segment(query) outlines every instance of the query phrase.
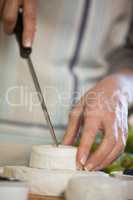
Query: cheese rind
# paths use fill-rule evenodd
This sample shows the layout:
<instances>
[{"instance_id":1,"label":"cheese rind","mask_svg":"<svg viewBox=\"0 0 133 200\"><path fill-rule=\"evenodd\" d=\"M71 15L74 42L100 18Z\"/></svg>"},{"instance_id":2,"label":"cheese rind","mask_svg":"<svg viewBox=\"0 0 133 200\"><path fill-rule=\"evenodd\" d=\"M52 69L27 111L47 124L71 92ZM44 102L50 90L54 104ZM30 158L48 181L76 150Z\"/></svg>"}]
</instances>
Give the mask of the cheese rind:
<instances>
[{"instance_id":1,"label":"cheese rind","mask_svg":"<svg viewBox=\"0 0 133 200\"><path fill-rule=\"evenodd\" d=\"M51 145L39 145L37 146L33 146L31 154L30 165L30 167L34 168L45 169L65 169L76 170L76 158L77 148L75 147L69 146L65 146L61 145L58 147Z\"/></svg>"}]
</instances>

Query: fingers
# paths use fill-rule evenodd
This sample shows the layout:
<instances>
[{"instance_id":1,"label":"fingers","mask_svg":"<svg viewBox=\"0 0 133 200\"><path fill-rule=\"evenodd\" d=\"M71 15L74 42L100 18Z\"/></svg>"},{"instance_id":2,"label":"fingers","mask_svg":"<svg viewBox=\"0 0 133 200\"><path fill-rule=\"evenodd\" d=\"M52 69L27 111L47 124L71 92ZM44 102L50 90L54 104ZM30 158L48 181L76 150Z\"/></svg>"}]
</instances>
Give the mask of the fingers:
<instances>
[{"instance_id":1,"label":"fingers","mask_svg":"<svg viewBox=\"0 0 133 200\"><path fill-rule=\"evenodd\" d=\"M0 18L2 16L2 12L4 5L5 0L0 0Z\"/></svg>"},{"instance_id":2,"label":"fingers","mask_svg":"<svg viewBox=\"0 0 133 200\"><path fill-rule=\"evenodd\" d=\"M76 135L77 137L79 126L80 128L80 123L82 115L83 109L82 105L78 104L77 104L73 111L70 113L69 118L68 126L62 142L63 144L68 145L72 145L74 143L75 139Z\"/></svg>"},{"instance_id":3,"label":"fingers","mask_svg":"<svg viewBox=\"0 0 133 200\"><path fill-rule=\"evenodd\" d=\"M20 6L20 4L22 4L24 9L24 26L23 41L23 45L26 47L31 47L34 37L36 29L36 24L37 6L37 0L5 0L0 0L0 16L2 15L3 22L4 26L4 31L9 34L12 33L15 27L18 15L18 11ZM3 6L4 3L4 8Z\"/></svg>"},{"instance_id":4,"label":"fingers","mask_svg":"<svg viewBox=\"0 0 133 200\"><path fill-rule=\"evenodd\" d=\"M93 170L97 170L95 171L103 169L113 162L116 158L120 156L120 155L123 151L125 146L125 143L123 141L122 134L120 130L118 142L117 143L110 154L106 157L104 161L97 167Z\"/></svg>"},{"instance_id":5,"label":"fingers","mask_svg":"<svg viewBox=\"0 0 133 200\"><path fill-rule=\"evenodd\" d=\"M24 26L23 41L23 45L26 47L31 47L33 42L36 29L37 12L37 0L24 0Z\"/></svg>"},{"instance_id":6,"label":"fingers","mask_svg":"<svg viewBox=\"0 0 133 200\"><path fill-rule=\"evenodd\" d=\"M87 118L86 118L84 122L84 126L82 136L80 142L80 143L77 154L77 164L79 167L84 166L87 160L93 143L94 143L97 131L98 131L98 122L96 122L96 119L90 118L91 119Z\"/></svg>"},{"instance_id":7,"label":"fingers","mask_svg":"<svg viewBox=\"0 0 133 200\"><path fill-rule=\"evenodd\" d=\"M19 6L20 4L19 5L19 0L6 0L2 16L3 20L4 27L4 31L9 34L13 32L13 30L15 27L17 19Z\"/></svg>"},{"instance_id":8,"label":"fingers","mask_svg":"<svg viewBox=\"0 0 133 200\"><path fill-rule=\"evenodd\" d=\"M116 139L114 135L113 134L113 128L111 127L107 124L106 123L105 131L105 133L106 131L105 136L101 144L97 150L92 154L86 163L84 168L86 169L84 170L93 170L98 166L99 166L104 159L111 153L116 143Z\"/></svg>"},{"instance_id":9,"label":"fingers","mask_svg":"<svg viewBox=\"0 0 133 200\"><path fill-rule=\"evenodd\" d=\"M122 152L123 152L124 146L123 144L119 144L117 145L115 146L117 147L114 147L113 151L109 154L107 158L97 167L93 170L97 170L95 171L103 169L105 168L112 163L115 159L119 157Z\"/></svg>"}]
</instances>

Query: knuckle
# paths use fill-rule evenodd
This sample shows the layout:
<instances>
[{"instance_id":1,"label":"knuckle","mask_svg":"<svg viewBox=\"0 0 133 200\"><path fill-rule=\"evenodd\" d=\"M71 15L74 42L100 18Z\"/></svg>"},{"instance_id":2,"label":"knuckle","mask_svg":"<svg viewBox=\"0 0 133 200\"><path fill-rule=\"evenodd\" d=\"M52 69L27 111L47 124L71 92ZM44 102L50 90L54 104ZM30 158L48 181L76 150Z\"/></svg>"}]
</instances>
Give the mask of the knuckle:
<instances>
[{"instance_id":1,"label":"knuckle","mask_svg":"<svg viewBox=\"0 0 133 200\"><path fill-rule=\"evenodd\" d=\"M117 139L114 134L108 134L110 135L106 135L105 139L110 146L110 148L114 147L118 142Z\"/></svg>"},{"instance_id":2,"label":"knuckle","mask_svg":"<svg viewBox=\"0 0 133 200\"><path fill-rule=\"evenodd\" d=\"M119 148L122 152L125 148L125 146L124 142L121 141L119 144Z\"/></svg>"},{"instance_id":3,"label":"knuckle","mask_svg":"<svg viewBox=\"0 0 133 200\"><path fill-rule=\"evenodd\" d=\"M69 115L69 120L71 121L74 117L74 116L73 112L70 112Z\"/></svg>"},{"instance_id":4,"label":"knuckle","mask_svg":"<svg viewBox=\"0 0 133 200\"><path fill-rule=\"evenodd\" d=\"M25 33L24 31L25 38L27 36L28 38L29 34L31 36L32 34L33 36L36 31L36 28L33 26L25 26Z\"/></svg>"},{"instance_id":5,"label":"knuckle","mask_svg":"<svg viewBox=\"0 0 133 200\"><path fill-rule=\"evenodd\" d=\"M3 15L3 20L5 23L12 24L16 21L16 18L14 16L10 15L5 15L4 17Z\"/></svg>"},{"instance_id":6,"label":"knuckle","mask_svg":"<svg viewBox=\"0 0 133 200\"><path fill-rule=\"evenodd\" d=\"M69 114L69 119L72 120L80 115L79 114L79 113L77 109L73 109Z\"/></svg>"},{"instance_id":7,"label":"knuckle","mask_svg":"<svg viewBox=\"0 0 133 200\"><path fill-rule=\"evenodd\" d=\"M108 112L108 114L104 116L105 118L105 124L106 122L109 123L114 123L116 120L116 113L114 112Z\"/></svg>"},{"instance_id":8,"label":"knuckle","mask_svg":"<svg viewBox=\"0 0 133 200\"><path fill-rule=\"evenodd\" d=\"M94 114L95 113L91 112L90 108L89 110L88 107L85 107L84 112L85 113L83 113L85 118L89 118L93 116Z\"/></svg>"},{"instance_id":9,"label":"knuckle","mask_svg":"<svg viewBox=\"0 0 133 200\"><path fill-rule=\"evenodd\" d=\"M118 142L118 141L117 137L113 134L112 139L112 145L115 146Z\"/></svg>"},{"instance_id":10,"label":"knuckle","mask_svg":"<svg viewBox=\"0 0 133 200\"><path fill-rule=\"evenodd\" d=\"M114 148L117 144L117 139L114 138L111 142L112 144L112 148Z\"/></svg>"},{"instance_id":11,"label":"knuckle","mask_svg":"<svg viewBox=\"0 0 133 200\"><path fill-rule=\"evenodd\" d=\"M36 15L32 12L28 12L24 14L24 18L34 22L35 20L36 22Z\"/></svg>"},{"instance_id":12,"label":"knuckle","mask_svg":"<svg viewBox=\"0 0 133 200\"><path fill-rule=\"evenodd\" d=\"M89 135L89 139L92 140L96 139L94 138L95 136L95 128L94 131L88 132L87 134Z\"/></svg>"}]
</instances>

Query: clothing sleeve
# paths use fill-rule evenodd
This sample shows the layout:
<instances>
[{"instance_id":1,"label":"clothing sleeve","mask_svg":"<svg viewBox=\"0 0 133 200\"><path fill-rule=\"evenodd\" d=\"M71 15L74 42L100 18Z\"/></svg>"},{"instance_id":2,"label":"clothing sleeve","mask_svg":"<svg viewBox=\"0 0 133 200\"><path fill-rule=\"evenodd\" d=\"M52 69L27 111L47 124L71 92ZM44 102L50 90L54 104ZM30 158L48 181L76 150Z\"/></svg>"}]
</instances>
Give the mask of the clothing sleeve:
<instances>
[{"instance_id":1,"label":"clothing sleeve","mask_svg":"<svg viewBox=\"0 0 133 200\"><path fill-rule=\"evenodd\" d=\"M128 69L132 69L133 71L133 18L130 24L130 26L127 36L127 38L124 45L112 51L107 57L107 61L110 67L110 73L118 72L119 70L127 68Z\"/></svg>"}]
</instances>

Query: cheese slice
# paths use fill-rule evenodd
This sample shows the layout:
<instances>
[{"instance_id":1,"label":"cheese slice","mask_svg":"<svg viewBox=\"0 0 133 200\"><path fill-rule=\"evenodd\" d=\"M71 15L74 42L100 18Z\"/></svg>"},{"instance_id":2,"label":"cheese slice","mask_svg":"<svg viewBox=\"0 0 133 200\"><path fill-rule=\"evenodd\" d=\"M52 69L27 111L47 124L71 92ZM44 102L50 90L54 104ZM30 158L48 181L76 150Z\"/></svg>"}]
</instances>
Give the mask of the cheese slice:
<instances>
[{"instance_id":1,"label":"cheese slice","mask_svg":"<svg viewBox=\"0 0 133 200\"><path fill-rule=\"evenodd\" d=\"M76 158L77 148L72 146L67 146L61 145L57 147L52 145L39 145L37 146L33 146L31 154L30 165L30 167L34 168L47 169L65 169L76 170Z\"/></svg>"},{"instance_id":2,"label":"cheese slice","mask_svg":"<svg viewBox=\"0 0 133 200\"><path fill-rule=\"evenodd\" d=\"M62 196L64 193L68 183L71 178L76 176L78 175L87 176L87 177L94 175L98 177L102 176L106 176L104 173L100 172L90 172L71 170L55 170L41 169L31 168L23 166L8 166L4 168L4 175L12 176L13 177L19 179L28 183L30 189L30 193L35 194L47 196Z\"/></svg>"}]
</instances>

